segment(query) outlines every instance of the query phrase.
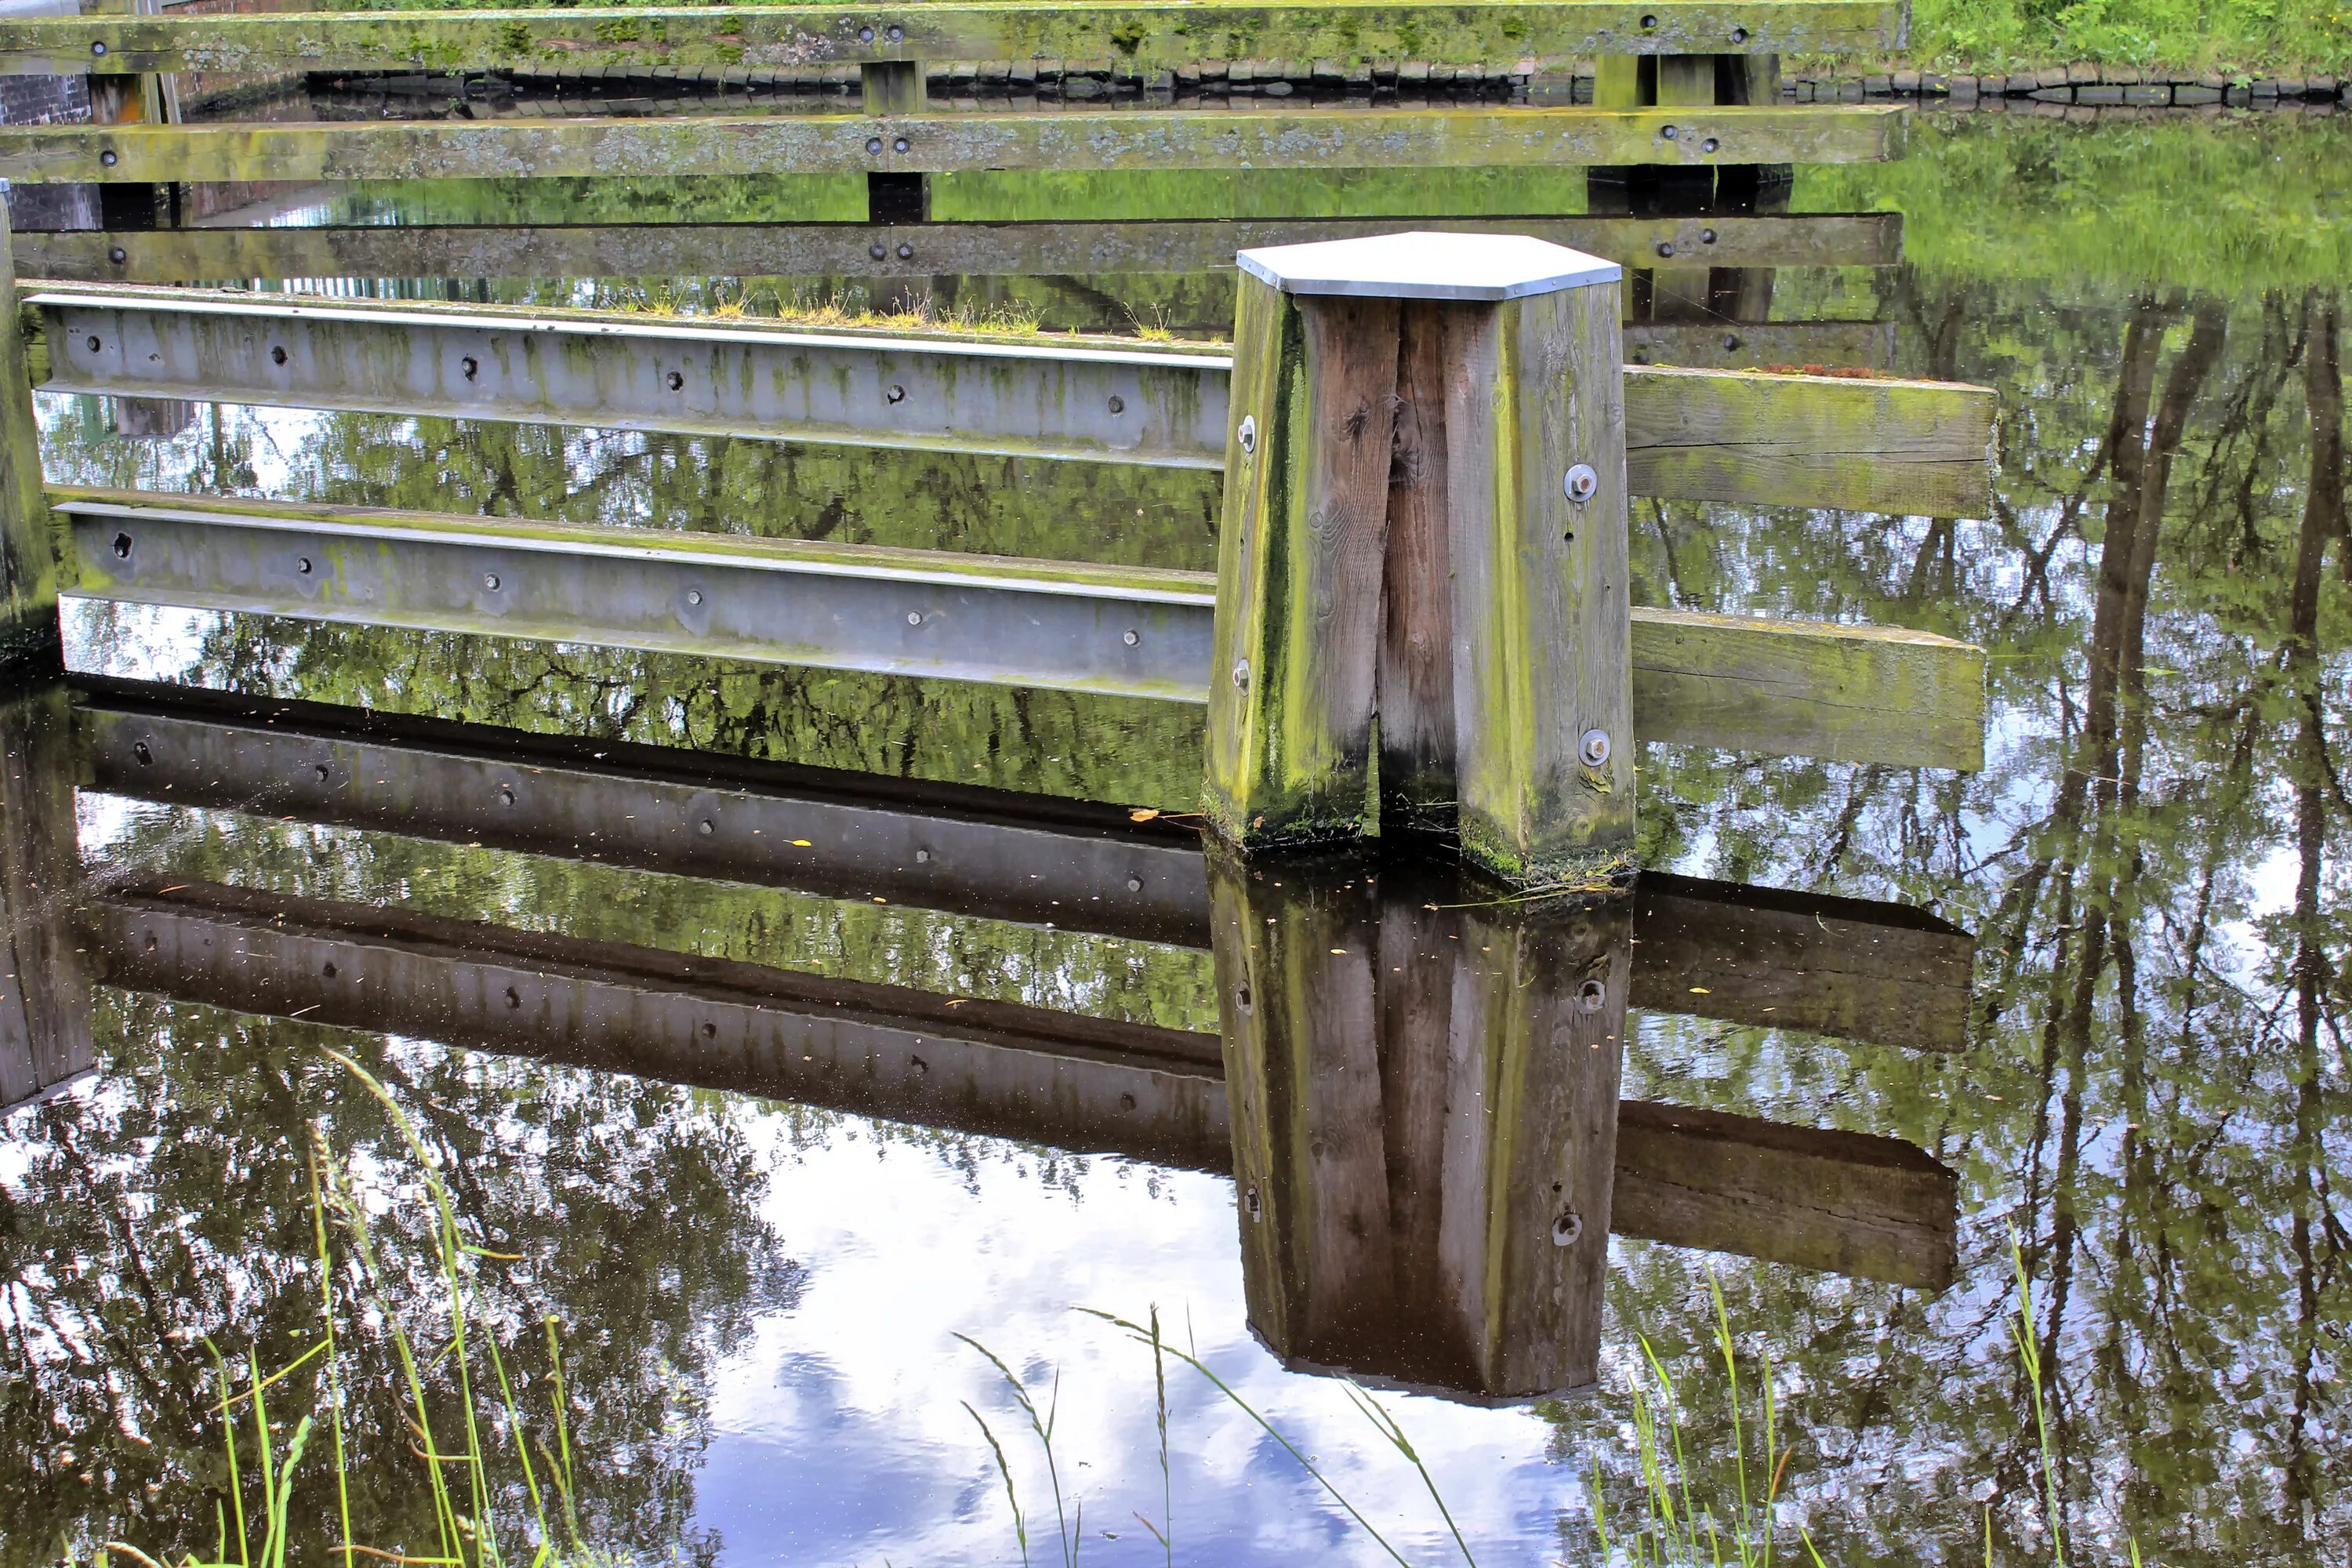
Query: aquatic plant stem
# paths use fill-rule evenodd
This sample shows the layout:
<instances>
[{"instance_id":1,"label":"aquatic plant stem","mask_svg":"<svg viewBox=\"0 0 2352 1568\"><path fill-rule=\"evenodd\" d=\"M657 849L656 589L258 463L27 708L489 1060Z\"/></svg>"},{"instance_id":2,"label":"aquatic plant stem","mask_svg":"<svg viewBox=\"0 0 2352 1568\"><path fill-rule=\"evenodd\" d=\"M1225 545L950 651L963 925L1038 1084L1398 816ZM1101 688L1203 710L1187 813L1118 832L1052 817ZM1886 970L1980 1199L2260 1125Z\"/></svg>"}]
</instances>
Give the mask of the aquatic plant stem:
<instances>
[{"instance_id":1,"label":"aquatic plant stem","mask_svg":"<svg viewBox=\"0 0 2352 1568\"><path fill-rule=\"evenodd\" d=\"M1025 1521L1018 1502L1013 1482L1003 1447L983 1418L969 1402L962 1402L963 1406L978 1426L993 1454L1003 1479L1013 1520L1024 1568L1028 1568L1029 1559Z\"/></svg>"},{"instance_id":2,"label":"aquatic plant stem","mask_svg":"<svg viewBox=\"0 0 2352 1568\"><path fill-rule=\"evenodd\" d=\"M1467 1564L1475 1568L1475 1560L1428 1470L1393 1415L1350 1379L1342 1384L1351 1399L1381 1434L1416 1468Z\"/></svg>"},{"instance_id":3,"label":"aquatic plant stem","mask_svg":"<svg viewBox=\"0 0 2352 1568\"><path fill-rule=\"evenodd\" d=\"M326 1338L330 1413L334 1451L341 1552L346 1568L350 1568L352 1550L346 1449L341 1418L342 1402L334 1323L331 1258L319 1176L320 1142L314 1127L311 1156L307 1167L313 1212L315 1239L320 1268L321 1321Z\"/></svg>"},{"instance_id":4,"label":"aquatic plant stem","mask_svg":"<svg viewBox=\"0 0 2352 1568\"><path fill-rule=\"evenodd\" d=\"M2031 1280L2015 1231L2011 1232L2012 1260L2020 1291L2020 1303L2012 1330L2032 1398L2054 1568L2064 1568L2063 1520L2045 1409L2041 1352L2035 1338Z\"/></svg>"},{"instance_id":5,"label":"aquatic plant stem","mask_svg":"<svg viewBox=\"0 0 2352 1568\"><path fill-rule=\"evenodd\" d=\"M1411 1568L1408 1563L1297 1447L1253 1406L1192 1353L1171 1350L1168 1352L1192 1368L1279 1444L1313 1478L1382 1551L1403 1568ZM1097 1309L1076 1309L1123 1330L1139 1342L1150 1343L1149 1331L1126 1320Z\"/></svg>"}]
</instances>

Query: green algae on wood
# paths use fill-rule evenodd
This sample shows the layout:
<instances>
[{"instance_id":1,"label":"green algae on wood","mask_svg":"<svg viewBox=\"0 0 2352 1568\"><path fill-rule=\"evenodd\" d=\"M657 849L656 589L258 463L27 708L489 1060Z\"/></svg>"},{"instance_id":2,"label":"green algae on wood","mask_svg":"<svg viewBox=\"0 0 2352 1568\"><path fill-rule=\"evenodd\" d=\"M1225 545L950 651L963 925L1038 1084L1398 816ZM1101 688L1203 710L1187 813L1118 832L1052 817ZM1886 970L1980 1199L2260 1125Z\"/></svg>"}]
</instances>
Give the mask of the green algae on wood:
<instances>
[{"instance_id":1,"label":"green algae on wood","mask_svg":"<svg viewBox=\"0 0 2352 1568\"><path fill-rule=\"evenodd\" d=\"M1580 59L1597 53L1641 54L1730 50L1814 54L1892 51L1904 43L1906 7L1888 0L1570 0L1558 5L1479 1L1439 5L1307 3L1044 4L924 4L897 8L886 19L811 5L487 11L468 15L436 11L11 19L0 26L0 70L41 74L138 71L240 72L733 67L782 68L895 59L1103 59L1145 72L1212 60L1283 58L1470 64Z\"/></svg>"},{"instance_id":2,"label":"green algae on wood","mask_svg":"<svg viewBox=\"0 0 2352 1568\"><path fill-rule=\"evenodd\" d=\"M4 205L0 206L0 287L8 290L0 300L0 666L54 660L58 644L58 571L50 540L50 521L43 495L39 437L31 395L31 360L15 297L11 232Z\"/></svg>"},{"instance_id":3,"label":"green algae on wood","mask_svg":"<svg viewBox=\"0 0 2352 1568\"><path fill-rule=\"evenodd\" d=\"M0 178L26 183L329 181L523 177L672 177L762 174L933 173L989 169L1466 167L1504 165L1822 163L1879 161L1900 156L1905 109L1856 104L1829 108L1703 108L1627 111L1534 108L1198 112L1147 110L1041 114L731 116L533 121L213 124L0 130Z\"/></svg>"}]
</instances>

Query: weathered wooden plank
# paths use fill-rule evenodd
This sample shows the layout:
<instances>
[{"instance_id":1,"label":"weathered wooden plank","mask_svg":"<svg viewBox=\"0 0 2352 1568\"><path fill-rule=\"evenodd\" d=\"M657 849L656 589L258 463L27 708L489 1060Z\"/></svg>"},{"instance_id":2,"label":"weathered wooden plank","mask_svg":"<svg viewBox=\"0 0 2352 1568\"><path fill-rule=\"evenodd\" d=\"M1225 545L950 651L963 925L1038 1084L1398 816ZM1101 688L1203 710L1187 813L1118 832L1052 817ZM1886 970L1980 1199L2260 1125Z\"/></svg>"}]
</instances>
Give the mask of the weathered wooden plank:
<instances>
[{"instance_id":1,"label":"weathered wooden plank","mask_svg":"<svg viewBox=\"0 0 2352 1568\"><path fill-rule=\"evenodd\" d=\"M1902 216L1894 212L1680 218L1578 217L1163 220L1076 223L801 224L344 226L20 233L15 242L22 276L74 282L169 283L183 279L373 278L798 277L899 278L1200 273L1228 268L1238 249L1378 235L1401 229L1526 234L1636 267L1675 256L1704 257L1712 266L1893 266L1902 259Z\"/></svg>"},{"instance_id":2,"label":"weathered wooden plank","mask_svg":"<svg viewBox=\"0 0 2352 1568\"><path fill-rule=\"evenodd\" d=\"M1982 516L1990 510L1993 427L1999 399L1992 388L1881 378L1848 378L1650 368L1627 374L1628 484L1640 494L1948 516Z\"/></svg>"},{"instance_id":3,"label":"weathered wooden plank","mask_svg":"<svg viewBox=\"0 0 2352 1568\"><path fill-rule=\"evenodd\" d=\"M43 498L39 435L33 408L29 363L18 310L0 310L0 667L55 665L59 637L56 598L58 577ZM0 202L0 288L13 303L16 274L5 205Z\"/></svg>"},{"instance_id":4,"label":"weathered wooden plank","mask_svg":"<svg viewBox=\"0 0 2352 1568\"><path fill-rule=\"evenodd\" d=\"M1926 632L1643 608L1634 619L1634 713L1643 738L1779 754L1973 771L1983 766L1984 657L1980 648Z\"/></svg>"},{"instance_id":5,"label":"weathered wooden plank","mask_svg":"<svg viewBox=\"0 0 2352 1568\"><path fill-rule=\"evenodd\" d=\"M861 651L873 626L835 630L824 618L694 624L666 595L689 568L712 610L730 594L759 591L779 573L799 570L813 583L898 584L910 598L881 608L930 615L926 591L1001 595L1022 614L1054 608L1070 636L1120 643L1043 672L1047 682L1110 663L1105 689L1206 702L1214 679L1229 681L1233 659L1206 656L1218 579L1211 574L538 523L521 520L341 509L277 500L56 489L49 503L75 519L74 592L141 602L190 605L314 619L650 647L696 654L856 668L871 657L894 668L900 653ZM1983 652L1935 634L1634 607L1630 618L1636 738L1750 752L1971 769L1982 763ZM475 586L508 553L560 572L569 555L602 555L617 564L612 576L567 578L561 603L522 619L493 606L498 592ZM952 640L968 670L1011 670L1033 633L1009 637L950 618L924 623ZM317 564L340 550L370 574L347 589ZM140 540L158 528L186 535L184 552L140 551ZM404 566L409 552L471 551L462 571L439 562ZM1129 656L1152 671L1149 680L1118 672ZM1195 652L1171 662L1158 649L1161 640ZM921 647L923 627L908 626L910 647Z\"/></svg>"},{"instance_id":6,"label":"weathered wooden plank","mask_svg":"<svg viewBox=\"0 0 2352 1568\"><path fill-rule=\"evenodd\" d=\"M51 498L71 524L78 591L131 602L171 603L331 621L562 640L1177 700L1202 700L1214 590L1196 574L737 536L560 525L515 520L205 500L194 507L151 495L130 502L89 492Z\"/></svg>"},{"instance_id":7,"label":"weathered wooden plank","mask_svg":"<svg viewBox=\"0 0 2352 1568\"><path fill-rule=\"evenodd\" d=\"M1584 881L1629 869L1635 823L1633 753L1624 742L1635 731L1631 649L1625 398L1618 323L1622 286L1613 267L1604 278L1476 310L1456 307L1447 320L1446 437L1454 606L1456 824L1465 856L1518 885Z\"/></svg>"},{"instance_id":8,"label":"weathered wooden plank","mask_svg":"<svg viewBox=\"0 0 2352 1568\"><path fill-rule=\"evenodd\" d=\"M1223 440L1223 356L1151 348L1134 340L1055 340L799 329L782 323L493 307L396 307L236 291L107 289L32 296L47 313L50 374L57 387L374 410L774 437L920 448L1211 467Z\"/></svg>"},{"instance_id":9,"label":"weathered wooden plank","mask_svg":"<svg viewBox=\"0 0 2352 1568\"><path fill-rule=\"evenodd\" d=\"M1640 942L1632 1005L1648 1011L1696 1013L1710 1018L1933 1051L1958 1051L1967 1046L1974 939L1925 910L1900 905L1766 889L1644 871L1634 887L1635 920Z\"/></svg>"},{"instance_id":10,"label":"weathered wooden plank","mask_svg":"<svg viewBox=\"0 0 2352 1568\"><path fill-rule=\"evenodd\" d=\"M1911 1143L1887 1138L1791 1126L1714 1110L1629 1101L1620 1105L1617 1130L1620 1174L1613 1214L1618 1233L1679 1246L1732 1251L1782 1263L1938 1291L1949 1285L1956 1268L1958 1177Z\"/></svg>"},{"instance_id":11,"label":"weathered wooden plank","mask_svg":"<svg viewBox=\"0 0 2352 1568\"><path fill-rule=\"evenodd\" d=\"M556 67L577 69L725 66L789 68L886 59L1106 59L1141 72L1202 61L1282 58L1465 64L1580 58L1597 53L1895 51L1906 41L1906 8L1889 0L1670 0L1420 5L1267 3L1005 4L918 4L874 14L804 5L525 10L11 19L0 26L0 70L45 74L126 71L467 70Z\"/></svg>"},{"instance_id":12,"label":"weathered wooden plank","mask_svg":"<svg viewBox=\"0 0 2352 1568\"><path fill-rule=\"evenodd\" d=\"M1394 443L1390 484L1378 679L1380 757L1379 778L1383 819L1405 827L1451 831L1454 825L1455 750L1454 598L1446 428L1445 307L1432 300L1407 300L1402 308Z\"/></svg>"},{"instance_id":13,"label":"weathered wooden plank","mask_svg":"<svg viewBox=\"0 0 2352 1568\"><path fill-rule=\"evenodd\" d=\"M707 432L1210 468L1223 463L1230 360L1214 344L1150 346L1129 340L1036 341L797 330L785 323L463 305L384 304L263 294L101 285L33 296L57 339L47 367L57 389ZM1628 367L1625 375L1629 489L1635 495L1979 516L1989 504L1988 440L1997 396L1988 389L1947 384Z\"/></svg>"},{"instance_id":14,"label":"weathered wooden plank","mask_svg":"<svg viewBox=\"0 0 2352 1568\"><path fill-rule=\"evenodd\" d=\"M1383 299L1295 298L1245 274L1235 375L1254 388L1226 472L1235 476L1222 521L1213 663L1228 679L1211 683L1205 813L1233 838L1258 844L1378 831L1371 754L1398 336L1396 301ZM1270 399L1254 395L1270 368Z\"/></svg>"},{"instance_id":15,"label":"weathered wooden plank","mask_svg":"<svg viewBox=\"0 0 2352 1568\"><path fill-rule=\"evenodd\" d=\"M992 169L1463 167L1872 162L1900 156L1904 110L1897 106L1851 105L1828 108L1698 108L1622 112L1577 109L1177 110L897 116L753 116L0 129L0 178L30 183L296 181L519 177L668 177L739 174L933 173Z\"/></svg>"}]
</instances>

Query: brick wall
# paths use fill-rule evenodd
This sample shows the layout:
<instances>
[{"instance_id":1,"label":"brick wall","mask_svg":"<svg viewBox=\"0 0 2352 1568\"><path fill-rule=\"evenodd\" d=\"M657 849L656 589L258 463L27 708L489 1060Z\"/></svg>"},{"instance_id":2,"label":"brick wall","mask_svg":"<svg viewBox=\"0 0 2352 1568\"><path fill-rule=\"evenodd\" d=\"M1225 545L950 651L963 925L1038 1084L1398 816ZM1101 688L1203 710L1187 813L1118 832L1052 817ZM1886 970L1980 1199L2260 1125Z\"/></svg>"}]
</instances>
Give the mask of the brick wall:
<instances>
[{"instance_id":1,"label":"brick wall","mask_svg":"<svg viewBox=\"0 0 2352 1568\"><path fill-rule=\"evenodd\" d=\"M0 76L0 125L22 125L87 120L90 110L86 77ZM89 185L43 184L8 187L6 198L11 226L20 229L93 228L99 226L97 187Z\"/></svg>"}]
</instances>

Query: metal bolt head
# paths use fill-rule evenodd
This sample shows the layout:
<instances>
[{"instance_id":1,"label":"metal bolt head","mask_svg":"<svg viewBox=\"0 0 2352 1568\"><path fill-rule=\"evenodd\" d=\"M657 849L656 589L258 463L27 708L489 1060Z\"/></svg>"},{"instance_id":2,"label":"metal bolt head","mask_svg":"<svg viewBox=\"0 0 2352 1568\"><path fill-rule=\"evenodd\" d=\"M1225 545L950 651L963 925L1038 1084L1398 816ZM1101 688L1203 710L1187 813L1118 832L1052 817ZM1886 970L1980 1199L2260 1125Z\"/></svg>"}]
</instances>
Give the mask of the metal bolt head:
<instances>
[{"instance_id":1,"label":"metal bolt head","mask_svg":"<svg viewBox=\"0 0 2352 1568\"><path fill-rule=\"evenodd\" d=\"M121 247L114 247L110 249L109 255L110 262L116 265L121 265L127 262L127 250Z\"/></svg>"},{"instance_id":2,"label":"metal bolt head","mask_svg":"<svg viewBox=\"0 0 2352 1568\"><path fill-rule=\"evenodd\" d=\"M1570 1246L1580 1239L1583 1232L1583 1223L1580 1215L1571 1210L1564 1210L1553 1222L1550 1232L1555 1246L1565 1247Z\"/></svg>"},{"instance_id":3,"label":"metal bolt head","mask_svg":"<svg viewBox=\"0 0 2352 1568\"><path fill-rule=\"evenodd\" d=\"M1256 428L1253 416L1245 416L1239 427L1238 438L1241 448L1244 454L1254 453L1256 440Z\"/></svg>"},{"instance_id":4,"label":"metal bolt head","mask_svg":"<svg viewBox=\"0 0 2352 1568\"><path fill-rule=\"evenodd\" d=\"M880 138L870 138L866 147L870 155L879 155L883 150L883 143Z\"/></svg>"},{"instance_id":5,"label":"metal bolt head","mask_svg":"<svg viewBox=\"0 0 2352 1568\"><path fill-rule=\"evenodd\" d=\"M1589 979L1580 985L1577 998L1579 1011L1589 1016L1600 1012L1607 1000L1606 987L1603 983L1596 979Z\"/></svg>"},{"instance_id":6,"label":"metal bolt head","mask_svg":"<svg viewBox=\"0 0 2352 1568\"><path fill-rule=\"evenodd\" d=\"M699 606L703 602L704 595L699 589L689 589L686 595L687 602L689 606Z\"/></svg>"},{"instance_id":7,"label":"metal bolt head","mask_svg":"<svg viewBox=\"0 0 2352 1568\"><path fill-rule=\"evenodd\" d=\"M1131 647L1139 645L1140 640L1139 632L1134 629L1129 629L1122 633L1122 641L1124 645Z\"/></svg>"},{"instance_id":8,"label":"metal bolt head","mask_svg":"<svg viewBox=\"0 0 2352 1568\"><path fill-rule=\"evenodd\" d=\"M906 616L907 624L912 626L919 626L922 623L922 615L918 611L908 611Z\"/></svg>"},{"instance_id":9,"label":"metal bolt head","mask_svg":"<svg viewBox=\"0 0 2352 1568\"><path fill-rule=\"evenodd\" d=\"M119 162L118 155L114 151L109 149L101 152L100 155L100 161L102 166L112 167Z\"/></svg>"},{"instance_id":10,"label":"metal bolt head","mask_svg":"<svg viewBox=\"0 0 2352 1568\"><path fill-rule=\"evenodd\" d=\"M1131 893L1139 893L1143 889L1144 884L1143 879L1139 877L1131 877L1127 879L1127 889Z\"/></svg>"},{"instance_id":11,"label":"metal bolt head","mask_svg":"<svg viewBox=\"0 0 2352 1568\"><path fill-rule=\"evenodd\" d=\"M1717 243L1717 231L1710 227L1702 229L1700 236L1702 244L1711 246Z\"/></svg>"},{"instance_id":12,"label":"metal bolt head","mask_svg":"<svg viewBox=\"0 0 2352 1568\"><path fill-rule=\"evenodd\" d=\"M893 24L887 30L887 36L889 42L896 44L903 41L904 32L901 26Z\"/></svg>"},{"instance_id":13,"label":"metal bolt head","mask_svg":"<svg viewBox=\"0 0 2352 1568\"><path fill-rule=\"evenodd\" d=\"M1230 674L1236 690L1246 691L1249 686L1250 675L1248 661L1244 658L1236 660Z\"/></svg>"},{"instance_id":14,"label":"metal bolt head","mask_svg":"<svg viewBox=\"0 0 2352 1568\"><path fill-rule=\"evenodd\" d=\"M490 591L497 591L500 586L500 578L495 574L485 574L483 580L484 587Z\"/></svg>"},{"instance_id":15,"label":"metal bolt head","mask_svg":"<svg viewBox=\"0 0 2352 1568\"><path fill-rule=\"evenodd\" d=\"M1579 463L1570 468L1564 478L1564 492L1569 500L1580 506L1588 502L1597 494L1600 480L1597 470L1589 464Z\"/></svg>"},{"instance_id":16,"label":"metal bolt head","mask_svg":"<svg viewBox=\"0 0 2352 1568\"><path fill-rule=\"evenodd\" d=\"M875 30L870 26L864 26L859 29L858 37L860 41L869 43L873 41L875 37Z\"/></svg>"},{"instance_id":17,"label":"metal bolt head","mask_svg":"<svg viewBox=\"0 0 2352 1568\"><path fill-rule=\"evenodd\" d=\"M92 55L96 57L104 57L108 51L108 46L102 41L93 41L90 47Z\"/></svg>"},{"instance_id":18,"label":"metal bolt head","mask_svg":"<svg viewBox=\"0 0 2352 1568\"><path fill-rule=\"evenodd\" d=\"M1580 755L1586 766L1597 769L1604 765L1610 758L1612 748L1611 739L1605 731L1596 728L1586 731L1580 738Z\"/></svg>"},{"instance_id":19,"label":"metal bolt head","mask_svg":"<svg viewBox=\"0 0 2352 1568\"><path fill-rule=\"evenodd\" d=\"M879 261L885 259L887 253L885 246L879 243L869 246L869 255L872 259Z\"/></svg>"},{"instance_id":20,"label":"metal bolt head","mask_svg":"<svg viewBox=\"0 0 2352 1568\"><path fill-rule=\"evenodd\" d=\"M1658 25L1658 18L1654 15L1645 15L1641 18L1640 25L1643 30L1647 31L1654 30Z\"/></svg>"},{"instance_id":21,"label":"metal bolt head","mask_svg":"<svg viewBox=\"0 0 2352 1568\"><path fill-rule=\"evenodd\" d=\"M1743 26L1735 26L1730 33L1731 41L1736 44L1744 44L1749 36L1748 30Z\"/></svg>"},{"instance_id":22,"label":"metal bolt head","mask_svg":"<svg viewBox=\"0 0 2352 1568\"><path fill-rule=\"evenodd\" d=\"M931 853L926 848L917 848L914 858L918 864L928 864L931 858Z\"/></svg>"},{"instance_id":23,"label":"metal bolt head","mask_svg":"<svg viewBox=\"0 0 2352 1568\"><path fill-rule=\"evenodd\" d=\"M1719 145L1717 139L1710 137L1704 140L1701 144L1703 153L1713 153L1718 151Z\"/></svg>"},{"instance_id":24,"label":"metal bolt head","mask_svg":"<svg viewBox=\"0 0 2352 1568\"><path fill-rule=\"evenodd\" d=\"M1657 243L1655 249L1658 256L1662 258L1670 258L1675 253L1675 247L1673 242L1669 240L1663 240Z\"/></svg>"},{"instance_id":25,"label":"metal bolt head","mask_svg":"<svg viewBox=\"0 0 2352 1568\"><path fill-rule=\"evenodd\" d=\"M86 348L92 353L99 352L101 347L101 339L96 335L89 335L86 340Z\"/></svg>"},{"instance_id":26,"label":"metal bolt head","mask_svg":"<svg viewBox=\"0 0 2352 1568\"><path fill-rule=\"evenodd\" d=\"M709 837L715 835L715 821L707 818L699 821L698 825L698 833L703 837Z\"/></svg>"},{"instance_id":27,"label":"metal bolt head","mask_svg":"<svg viewBox=\"0 0 2352 1568\"><path fill-rule=\"evenodd\" d=\"M1254 1222L1263 1220L1263 1205L1257 1189L1254 1186L1246 1190L1244 1196L1244 1206L1250 1219Z\"/></svg>"},{"instance_id":28,"label":"metal bolt head","mask_svg":"<svg viewBox=\"0 0 2352 1568\"><path fill-rule=\"evenodd\" d=\"M1663 138L1667 141L1678 140L1679 132L1678 127L1670 124L1664 127L1660 133Z\"/></svg>"},{"instance_id":29,"label":"metal bolt head","mask_svg":"<svg viewBox=\"0 0 2352 1568\"><path fill-rule=\"evenodd\" d=\"M911 245L908 243L902 243L898 246L896 253L898 258L903 260L911 259L913 253Z\"/></svg>"},{"instance_id":30,"label":"metal bolt head","mask_svg":"<svg viewBox=\"0 0 2352 1568\"><path fill-rule=\"evenodd\" d=\"M516 803L516 794L511 784L502 784L499 788L499 795L501 804L510 806Z\"/></svg>"},{"instance_id":31,"label":"metal bolt head","mask_svg":"<svg viewBox=\"0 0 2352 1568\"><path fill-rule=\"evenodd\" d=\"M894 139L893 145L893 152L903 154L909 151L910 144L908 139L901 137Z\"/></svg>"}]
</instances>

